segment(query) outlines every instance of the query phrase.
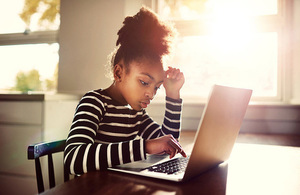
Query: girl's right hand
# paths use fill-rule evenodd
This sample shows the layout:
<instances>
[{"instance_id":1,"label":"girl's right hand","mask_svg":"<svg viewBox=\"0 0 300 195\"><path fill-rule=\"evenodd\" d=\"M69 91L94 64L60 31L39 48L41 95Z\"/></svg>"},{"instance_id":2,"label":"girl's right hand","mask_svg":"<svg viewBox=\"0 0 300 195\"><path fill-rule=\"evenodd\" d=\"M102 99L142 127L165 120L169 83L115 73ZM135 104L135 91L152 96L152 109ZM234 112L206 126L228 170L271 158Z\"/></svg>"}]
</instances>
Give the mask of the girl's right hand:
<instances>
[{"instance_id":1,"label":"girl's right hand","mask_svg":"<svg viewBox=\"0 0 300 195\"><path fill-rule=\"evenodd\" d=\"M146 152L149 154L163 154L165 153L170 155L170 158L172 158L178 153L180 153L183 157L187 157L187 156L180 144L177 141L172 135L165 135L165 136L154 139L148 140L146 140Z\"/></svg>"},{"instance_id":2,"label":"girl's right hand","mask_svg":"<svg viewBox=\"0 0 300 195\"><path fill-rule=\"evenodd\" d=\"M163 85L165 89L166 93L166 97L167 96L173 99L179 99L180 97L180 90L182 87L185 81L184 74L178 69L170 67L169 66L167 71L165 71L165 79Z\"/></svg>"}]
</instances>

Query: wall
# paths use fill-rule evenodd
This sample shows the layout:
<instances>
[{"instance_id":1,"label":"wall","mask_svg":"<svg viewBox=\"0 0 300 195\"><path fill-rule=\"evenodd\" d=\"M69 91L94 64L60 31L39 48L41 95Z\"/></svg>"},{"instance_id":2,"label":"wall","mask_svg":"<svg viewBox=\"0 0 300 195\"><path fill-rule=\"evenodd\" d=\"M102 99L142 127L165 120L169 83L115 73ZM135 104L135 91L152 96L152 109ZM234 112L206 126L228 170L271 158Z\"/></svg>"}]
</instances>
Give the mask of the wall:
<instances>
[{"instance_id":1,"label":"wall","mask_svg":"<svg viewBox=\"0 0 300 195\"><path fill-rule=\"evenodd\" d=\"M109 79L105 77L105 69L104 67L107 62L107 56L114 48L117 37L117 31L121 26L124 15L124 2L119 0L112 0L108 1L104 0L88 0L84 1L80 0L75 0L71 1L61 1L61 25L59 35L60 50L58 88L59 92L77 93L82 94L92 89L103 88L107 87L110 83Z\"/></svg>"}]
</instances>

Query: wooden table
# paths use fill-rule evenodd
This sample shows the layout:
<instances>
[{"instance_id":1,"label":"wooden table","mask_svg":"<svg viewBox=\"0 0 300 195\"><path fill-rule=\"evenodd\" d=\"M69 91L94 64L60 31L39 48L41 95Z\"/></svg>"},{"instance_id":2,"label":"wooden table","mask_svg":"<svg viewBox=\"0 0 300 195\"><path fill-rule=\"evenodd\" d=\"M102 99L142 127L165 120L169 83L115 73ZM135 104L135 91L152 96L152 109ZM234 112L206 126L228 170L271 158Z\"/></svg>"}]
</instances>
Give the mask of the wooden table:
<instances>
[{"instance_id":1,"label":"wooden table","mask_svg":"<svg viewBox=\"0 0 300 195\"><path fill-rule=\"evenodd\" d=\"M177 183L130 175L123 173L117 173L109 171L95 172L90 172L42 193L47 195L54 194L93 194L116 195L121 194L128 195L133 194L142 195L154 194L158 195L163 194L192 195L190 194L221 195L227 194L232 195L300 195L300 147L280 146L256 144L236 143L229 161L226 162L217 167L206 172L184 183ZM182 139L182 144L188 151L191 147L191 142L193 134Z\"/></svg>"}]
</instances>

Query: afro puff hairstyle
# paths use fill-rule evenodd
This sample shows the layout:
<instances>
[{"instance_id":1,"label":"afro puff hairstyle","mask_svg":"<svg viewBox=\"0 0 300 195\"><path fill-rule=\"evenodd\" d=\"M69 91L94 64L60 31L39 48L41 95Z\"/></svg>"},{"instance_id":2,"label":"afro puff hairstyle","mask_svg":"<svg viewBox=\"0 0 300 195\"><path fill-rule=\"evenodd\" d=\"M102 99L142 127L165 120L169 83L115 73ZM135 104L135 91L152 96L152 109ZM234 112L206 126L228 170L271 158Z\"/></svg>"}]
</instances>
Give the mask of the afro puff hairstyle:
<instances>
[{"instance_id":1,"label":"afro puff hairstyle","mask_svg":"<svg viewBox=\"0 0 300 195\"><path fill-rule=\"evenodd\" d=\"M118 48L113 55L111 60L112 64L112 68L123 59L126 66L132 61L142 58L146 58L154 61L158 61L162 63L163 56L165 56L169 54L171 50L174 37L177 35L177 32L170 23L164 22L160 20L157 14L156 14L148 8L142 7L136 15L132 16L126 17L121 28L118 32L118 38L116 44Z\"/></svg>"}]
</instances>

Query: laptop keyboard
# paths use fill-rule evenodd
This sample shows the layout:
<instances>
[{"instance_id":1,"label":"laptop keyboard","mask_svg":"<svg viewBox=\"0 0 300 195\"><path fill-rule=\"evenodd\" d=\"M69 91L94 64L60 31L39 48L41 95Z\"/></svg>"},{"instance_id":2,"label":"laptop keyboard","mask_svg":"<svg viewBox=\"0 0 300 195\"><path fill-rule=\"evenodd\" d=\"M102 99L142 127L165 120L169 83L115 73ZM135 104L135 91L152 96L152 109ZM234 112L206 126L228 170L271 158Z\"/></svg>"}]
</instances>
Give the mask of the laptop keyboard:
<instances>
[{"instance_id":1,"label":"laptop keyboard","mask_svg":"<svg viewBox=\"0 0 300 195\"><path fill-rule=\"evenodd\" d=\"M152 172L157 172L169 174L178 174L184 172L188 162L189 158L190 157L184 158L185 157L180 157L175 159L174 159L161 163L151 166L145 169Z\"/></svg>"}]
</instances>

